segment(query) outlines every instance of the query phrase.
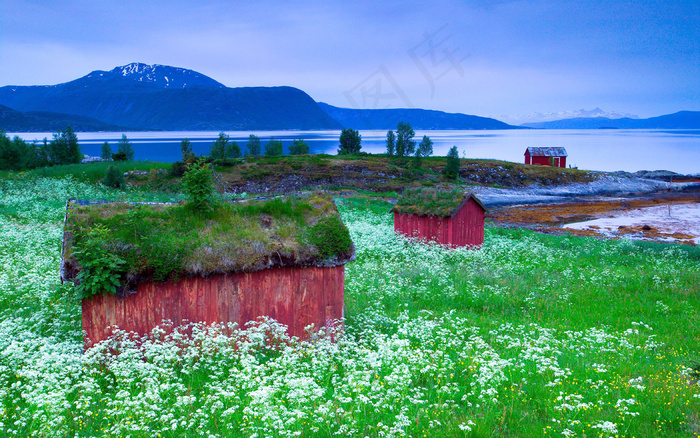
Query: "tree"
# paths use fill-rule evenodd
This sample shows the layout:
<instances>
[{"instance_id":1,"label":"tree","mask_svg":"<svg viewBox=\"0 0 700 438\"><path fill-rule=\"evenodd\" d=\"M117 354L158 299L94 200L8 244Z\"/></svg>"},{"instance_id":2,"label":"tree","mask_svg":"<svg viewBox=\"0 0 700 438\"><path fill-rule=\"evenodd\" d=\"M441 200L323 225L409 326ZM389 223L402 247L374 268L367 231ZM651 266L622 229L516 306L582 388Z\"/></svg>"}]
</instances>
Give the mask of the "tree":
<instances>
[{"instance_id":1,"label":"tree","mask_svg":"<svg viewBox=\"0 0 700 438\"><path fill-rule=\"evenodd\" d=\"M261 153L261 145L260 138L255 135L250 134L249 139L246 146L247 147L246 156L249 157L259 156Z\"/></svg>"},{"instance_id":2,"label":"tree","mask_svg":"<svg viewBox=\"0 0 700 438\"><path fill-rule=\"evenodd\" d=\"M110 144L106 141L102 144L101 148L101 152L100 157L105 160L109 160L112 159L113 152L112 151Z\"/></svg>"},{"instance_id":3,"label":"tree","mask_svg":"<svg viewBox=\"0 0 700 438\"><path fill-rule=\"evenodd\" d=\"M417 149L416 154L422 157L427 157L433 154L433 142L429 137L424 135Z\"/></svg>"},{"instance_id":4,"label":"tree","mask_svg":"<svg viewBox=\"0 0 700 438\"><path fill-rule=\"evenodd\" d=\"M186 162L194 158L194 155L192 145L189 139L186 138L182 140L180 144L182 156L182 162Z\"/></svg>"},{"instance_id":5,"label":"tree","mask_svg":"<svg viewBox=\"0 0 700 438\"><path fill-rule=\"evenodd\" d=\"M416 149L415 154L415 167L421 168L421 159L430 155L432 155L433 151L433 144L432 140L428 137L424 135L419 145Z\"/></svg>"},{"instance_id":6,"label":"tree","mask_svg":"<svg viewBox=\"0 0 700 438\"><path fill-rule=\"evenodd\" d=\"M125 183L123 175L121 171L117 167L113 166L109 166L106 172L106 177L102 180L102 184L109 187L116 188L123 188Z\"/></svg>"},{"instance_id":7,"label":"tree","mask_svg":"<svg viewBox=\"0 0 700 438\"><path fill-rule=\"evenodd\" d=\"M460 162L459 157L459 153L457 147L453 146L449 151L446 158L446 165L443 172L446 178L451 179L456 179L459 175Z\"/></svg>"},{"instance_id":8,"label":"tree","mask_svg":"<svg viewBox=\"0 0 700 438\"><path fill-rule=\"evenodd\" d=\"M395 153L396 143L395 145L396 137L392 129L387 132L386 142L387 154L389 156L393 156Z\"/></svg>"},{"instance_id":9,"label":"tree","mask_svg":"<svg viewBox=\"0 0 700 438\"><path fill-rule=\"evenodd\" d=\"M210 158L215 159L223 160L225 158L226 148L229 142L229 136L223 132L220 132L218 137L212 146L210 153Z\"/></svg>"},{"instance_id":10,"label":"tree","mask_svg":"<svg viewBox=\"0 0 700 438\"><path fill-rule=\"evenodd\" d=\"M405 122L399 122L397 127L396 138L396 155L399 157L410 156L414 154L415 148L415 142L413 139L415 133L410 124Z\"/></svg>"},{"instance_id":11,"label":"tree","mask_svg":"<svg viewBox=\"0 0 700 438\"><path fill-rule=\"evenodd\" d=\"M351 154L355 153L359 153L361 149L361 136L358 130L348 129L343 129L340 136L340 146L338 150L338 155Z\"/></svg>"},{"instance_id":12,"label":"tree","mask_svg":"<svg viewBox=\"0 0 700 438\"><path fill-rule=\"evenodd\" d=\"M216 201L212 173L209 165L200 161L188 165L186 171L183 176L182 182L185 193L189 196L190 200L189 207L199 214L206 214L212 211L216 205Z\"/></svg>"},{"instance_id":13,"label":"tree","mask_svg":"<svg viewBox=\"0 0 700 438\"><path fill-rule=\"evenodd\" d=\"M128 140L126 135L123 133L121 138L117 144L117 154L119 154L121 159L122 156L125 157L124 160L130 161L134 160L134 151L132 145Z\"/></svg>"},{"instance_id":14,"label":"tree","mask_svg":"<svg viewBox=\"0 0 700 438\"><path fill-rule=\"evenodd\" d=\"M77 136L71 127L67 125L66 129L53 133L53 139L49 145L48 155L49 161L55 164L68 164L79 163L82 161L83 157L78 141Z\"/></svg>"},{"instance_id":15,"label":"tree","mask_svg":"<svg viewBox=\"0 0 700 438\"><path fill-rule=\"evenodd\" d=\"M289 155L303 155L309 153L309 145L301 138L293 141L289 148Z\"/></svg>"},{"instance_id":16,"label":"tree","mask_svg":"<svg viewBox=\"0 0 700 438\"><path fill-rule=\"evenodd\" d=\"M239 145L236 141L232 141L226 146L225 153L225 158L240 158L241 156L241 149Z\"/></svg>"},{"instance_id":17,"label":"tree","mask_svg":"<svg viewBox=\"0 0 700 438\"><path fill-rule=\"evenodd\" d=\"M265 156L276 156L283 155L283 145L282 141L276 140L272 137L265 146Z\"/></svg>"}]
</instances>

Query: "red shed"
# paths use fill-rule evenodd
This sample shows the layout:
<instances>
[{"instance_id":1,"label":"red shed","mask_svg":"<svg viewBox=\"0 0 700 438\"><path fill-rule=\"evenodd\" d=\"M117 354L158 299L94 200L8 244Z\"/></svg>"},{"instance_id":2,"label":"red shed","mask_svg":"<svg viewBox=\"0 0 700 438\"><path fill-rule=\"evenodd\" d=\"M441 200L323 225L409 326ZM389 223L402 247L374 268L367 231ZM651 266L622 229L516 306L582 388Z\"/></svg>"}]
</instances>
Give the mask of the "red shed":
<instances>
[{"instance_id":1,"label":"red shed","mask_svg":"<svg viewBox=\"0 0 700 438\"><path fill-rule=\"evenodd\" d=\"M525 164L551 166L565 168L566 166L566 158L568 155L564 147L528 147L525 152Z\"/></svg>"},{"instance_id":2,"label":"red shed","mask_svg":"<svg viewBox=\"0 0 700 438\"><path fill-rule=\"evenodd\" d=\"M61 279L75 282L85 297L82 301L82 321L86 343L96 343L110 336L112 326L142 334L147 333L164 320L170 320L176 326L186 322L235 322L241 325L260 316L268 316L288 326L288 334L305 338L305 327L312 324L318 329L344 317L344 264L354 259L354 247L331 197L315 194L307 196L225 204L211 217L200 218L188 211L186 205L169 204L145 205L114 203L82 205L68 201L61 267ZM95 260L85 258L95 253L112 263L113 276L119 279L119 286L102 285L97 289L89 284Z\"/></svg>"},{"instance_id":3,"label":"red shed","mask_svg":"<svg viewBox=\"0 0 700 438\"><path fill-rule=\"evenodd\" d=\"M484 239L484 225L486 210L481 201L474 194L455 191L424 189L416 190L407 190L392 210L394 214L394 231L410 237L420 238L455 247L462 246L480 246Z\"/></svg>"}]
</instances>

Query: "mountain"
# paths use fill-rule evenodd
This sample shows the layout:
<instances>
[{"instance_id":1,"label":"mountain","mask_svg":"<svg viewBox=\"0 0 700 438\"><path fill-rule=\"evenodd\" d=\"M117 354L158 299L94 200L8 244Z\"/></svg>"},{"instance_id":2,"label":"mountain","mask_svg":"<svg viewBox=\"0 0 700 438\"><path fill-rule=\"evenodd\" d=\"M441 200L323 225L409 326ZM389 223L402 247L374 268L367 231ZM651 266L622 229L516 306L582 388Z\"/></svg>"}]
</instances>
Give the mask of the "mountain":
<instances>
[{"instance_id":1,"label":"mountain","mask_svg":"<svg viewBox=\"0 0 700 438\"><path fill-rule=\"evenodd\" d=\"M603 117L611 119L629 118L638 120L639 116L630 113L608 112L597 107L592 110L588 110L582 109L570 111L546 112L547 113L534 112L527 115L518 115L514 116L508 115L499 116L498 119L510 124L523 126L526 124L543 122L576 118L588 118Z\"/></svg>"},{"instance_id":2,"label":"mountain","mask_svg":"<svg viewBox=\"0 0 700 438\"><path fill-rule=\"evenodd\" d=\"M613 119L603 117L587 118L577 118L537 123L527 123L521 126L542 129L602 129L606 128L629 129L700 129L700 111L681 111L672 114L644 119L633 119L629 118Z\"/></svg>"},{"instance_id":3,"label":"mountain","mask_svg":"<svg viewBox=\"0 0 700 438\"><path fill-rule=\"evenodd\" d=\"M355 109L341 108L318 102L319 107L340 124L347 128L362 130L382 130L395 129L399 121L410 122L413 129L424 130L476 130L519 129L519 127L509 125L494 119L456 113L448 113L439 111L419 109Z\"/></svg>"},{"instance_id":4,"label":"mountain","mask_svg":"<svg viewBox=\"0 0 700 438\"><path fill-rule=\"evenodd\" d=\"M107 124L92 118L67 114L47 112L31 112L23 113L4 106L0 104L0 131L9 132L37 132L58 131L70 126L77 131L122 131L127 130L123 127Z\"/></svg>"},{"instance_id":5,"label":"mountain","mask_svg":"<svg viewBox=\"0 0 700 438\"><path fill-rule=\"evenodd\" d=\"M73 114L97 119L108 124L146 130L266 130L297 129L341 129L340 125L319 108L315 101L301 90L290 87L256 87L230 88L202 74L189 70L167 66L134 63L106 71L95 71L74 81L50 86L7 86L0 88L0 103L22 112L43 111Z\"/></svg>"}]
</instances>

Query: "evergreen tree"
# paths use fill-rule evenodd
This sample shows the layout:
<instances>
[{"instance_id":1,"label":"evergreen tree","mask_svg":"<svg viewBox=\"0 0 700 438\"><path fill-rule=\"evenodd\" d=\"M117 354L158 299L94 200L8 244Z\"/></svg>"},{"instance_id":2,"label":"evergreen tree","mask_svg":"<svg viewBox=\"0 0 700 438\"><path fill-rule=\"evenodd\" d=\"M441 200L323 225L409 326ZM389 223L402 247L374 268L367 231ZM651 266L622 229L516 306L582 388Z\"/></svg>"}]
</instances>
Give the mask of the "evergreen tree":
<instances>
[{"instance_id":1,"label":"evergreen tree","mask_svg":"<svg viewBox=\"0 0 700 438\"><path fill-rule=\"evenodd\" d=\"M391 157L392 156L394 156L396 148L396 137L393 131L389 130L387 133L386 141L387 155Z\"/></svg>"},{"instance_id":2,"label":"evergreen tree","mask_svg":"<svg viewBox=\"0 0 700 438\"><path fill-rule=\"evenodd\" d=\"M255 135L250 134L249 139L246 145L247 149L246 154L247 157L253 157L261 155L261 145L260 138Z\"/></svg>"},{"instance_id":3,"label":"evergreen tree","mask_svg":"<svg viewBox=\"0 0 700 438\"><path fill-rule=\"evenodd\" d=\"M101 148L101 152L100 157L105 160L107 160L112 159L112 155L113 155L111 147L107 141L106 141L102 144Z\"/></svg>"},{"instance_id":4,"label":"evergreen tree","mask_svg":"<svg viewBox=\"0 0 700 438\"><path fill-rule=\"evenodd\" d=\"M123 133L121 138L117 144L117 155L124 160L130 161L134 160L134 151L132 145L128 140L126 135Z\"/></svg>"},{"instance_id":5,"label":"evergreen tree","mask_svg":"<svg viewBox=\"0 0 700 438\"><path fill-rule=\"evenodd\" d=\"M241 156L241 149L239 145L236 141L234 141L229 143L226 147L225 152L225 158L240 158Z\"/></svg>"},{"instance_id":6,"label":"evergreen tree","mask_svg":"<svg viewBox=\"0 0 700 438\"><path fill-rule=\"evenodd\" d=\"M410 124L405 122L399 122L397 127L396 138L396 155L399 157L410 156L414 154L415 148L415 142L413 139L415 133Z\"/></svg>"},{"instance_id":7,"label":"evergreen tree","mask_svg":"<svg viewBox=\"0 0 700 438\"><path fill-rule=\"evenodd\" d=\"M338 155L348 154L359 153L361 149L361 136L358 130L348 129L342 129L340 137L340 146L338 150Z\"/></svg>"},{"instance_id":8,"label":"evergreen tree","mask_svg":"<svg viewBox=\"0 0 700 438\"><path fill-rule=\"evenodd\" d=\"M181 150L182 156L182 161L183 163L188 161L194 158L194 155L192 145L189 139L185 138L180 143Z\"/></svg>"},{"instance_id":9,"label":"evergreen tree","mask_svg":"<svg viewBox=\"0 0 700 438\"><path fill-rule=\"evenodd\" d=\"M105 178L102 180L102 184L109 187L116 188L123 188L125 183L123 175L121 171L115 166L110 165L107 170Z\"/></svg>"},{"instance_id":10,"label":"evergreen tree","mask_svg":"<svg viewBox=\"0 0 700 438\"><path fill-rule=\"evenodd\" d=\"M300 155L309 154L309 145L301 138L293 141L289 148L289 155Z\"/></svg>"},{"instance_id":11,"label":"evergreen tree","mask_svg":"<svg viewBox=\"0 0 700 438\"><path fill-rule=\"evenodd\" d=\"M265 146L265 156L276 156L283 155L283 145L282 141L276 140L272 137Z\"/></svg>"},{"instance_id":12,"label":"evergreen tree","mask_svg":"<svg viewBox=\"0 0 700 438\"><path fill-rule=\"evenodd\" d=\"M454 145L449 151L447 155L446 161L446 165L443 172L446 178L451 179L457 179L459 175L460 164L458 148Z\"/></svg>"},{"instance_id":13,"label":"evergreen tree","mask_svg":"<svg viewBox=\"0 0 700 438\"><path fill-rule=\"evenodd\" d=\"M199 214L206 214L212 211L216 205L216 199L212 174L211 169L209 165L201 162L196 162L188 165L183 177L182 182L185 193L189 196L190 200L189 207Z\"/></svg>"}]
</instances>

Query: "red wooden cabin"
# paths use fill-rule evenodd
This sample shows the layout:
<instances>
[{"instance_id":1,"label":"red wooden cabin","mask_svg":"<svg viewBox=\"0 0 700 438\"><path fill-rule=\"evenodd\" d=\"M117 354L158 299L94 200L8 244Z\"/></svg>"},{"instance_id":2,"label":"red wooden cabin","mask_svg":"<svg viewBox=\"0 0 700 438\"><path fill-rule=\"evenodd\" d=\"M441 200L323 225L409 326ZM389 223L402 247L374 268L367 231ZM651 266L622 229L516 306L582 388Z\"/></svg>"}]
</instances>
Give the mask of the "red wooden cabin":
<instances>
[{"instance_id":1,"label":"red wooden cabin","mask_svg":"<svg viewBox=\"0 0 700 438\"><path fill-rule=\"evenodd\" d=\"M247 322L262 316L268 316L287 326L290 336L307 337L304 328L312 323L317 328L330 325L344 317L344 264L354 259L354 245L328 256L321 256L314 245L289 247L281 241L272 253L262 254L256 263L234 264L225 270L218 268L213 272L185 273L176 280L157 282L142 275L133 277L127 291L126 286L114 295L98 294L82 300L82 324L86 346L110 337L114 327L144 335L167 319L175 326L188 322L221 323L236 322L241 328ZM80 217L115 216L114 210L127 211L136 207L147 208L154 206L129 204L107 204L93 205L68 201L61 267L61 280L75 281L82 268L76 259L73 233L85 233L90 221L81 221ZM316 195L310 203L321 213L308 220L312 225L320 218L339 214L332 199L324 195ZM253 224L262 223L261 230L275 230L277 218L264 214L248 217ZM238 243L244 247L260 245L249 239ZM171 205L157 205L159 209L178 208ZM100 208L114 211L105 213L95 213ZM276 236L272 234L261 239L276 240Z\"/></svg>"},{"instance_id":2,"label":"red wooden cabin","mask_svg":"<svg viewBox=\"0 0 700 438\"><path fill-rule=\"evenodd\" d=\"M528 147L525 152L525 164L551 166L565 168L566 166L566 158L568 155L564 147Z\"/></svg>"},{"instance_id":3,"label":"red wooden cabin","mask_svg":"<svg viewBox=\"0 0 700 438\"><path fill-rule=\"evenodd\" d=\"M418 207L411 201L415 198L415 192L410 192L402 198L392 210L394 214L394 226L395 232L411 237L423 239L454 247L467 246L479 246L483 244L486 209L480 200L471 193L445 192L424 189L419 191L418 197L423 205ZM426 208L425 200L432 197L436 199L440 197L448 197L447 202L429 201Z\"/></svg>"}]
</instances>

